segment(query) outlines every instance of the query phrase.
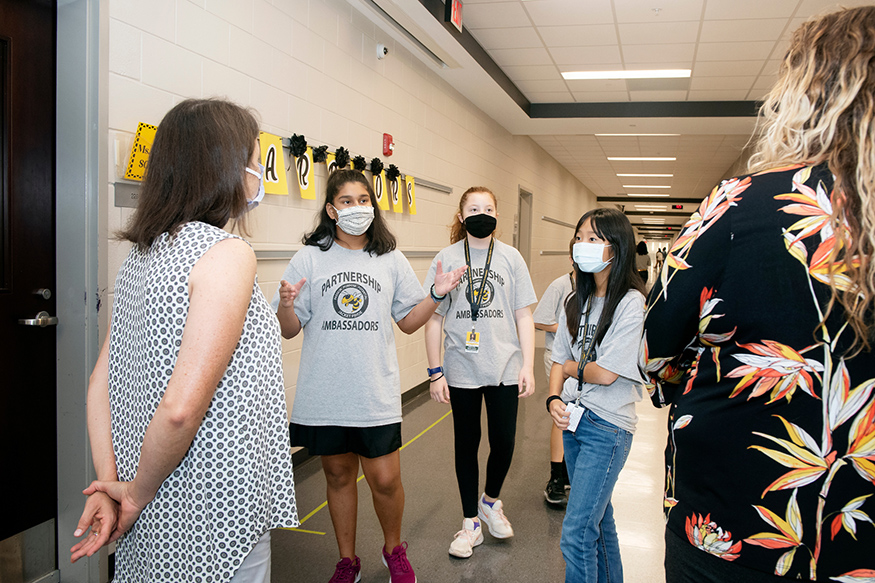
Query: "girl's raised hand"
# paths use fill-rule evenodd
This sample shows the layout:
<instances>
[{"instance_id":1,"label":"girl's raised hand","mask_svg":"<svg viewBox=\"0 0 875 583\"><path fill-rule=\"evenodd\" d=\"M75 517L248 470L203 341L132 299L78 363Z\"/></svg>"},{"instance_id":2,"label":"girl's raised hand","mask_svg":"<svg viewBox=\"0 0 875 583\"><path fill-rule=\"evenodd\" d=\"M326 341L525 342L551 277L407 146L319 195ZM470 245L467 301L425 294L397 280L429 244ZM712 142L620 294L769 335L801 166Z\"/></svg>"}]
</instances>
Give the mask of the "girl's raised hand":
<instances>
[{"instance_id":1,"label":"girl's raised hand","mask_svg":"<svg viewBox=\"0 0 875 583\"><path fill-rule=\"evenodd\" d=\"M454 270L444 273L442 269L442 264L440 260L437 262L434 283L435 289L435 293L440 296L445 295L457 287L463 275L467 269L467 266L463 266Z\"/></svg>"},{"instance_id":2,"label":"girl's raised hand","mask_svg":"<svg viewBox=\"0 0 875 583\"><path fill-rule=\"evenodd\" d=\"M293 285L283 279L280 284L280 306L284 308L292 308L294 305L294 301L298 296L302 287L303 287L306 282L306 278L302 278L299 282Z\"/></svg>"}]
</instances>

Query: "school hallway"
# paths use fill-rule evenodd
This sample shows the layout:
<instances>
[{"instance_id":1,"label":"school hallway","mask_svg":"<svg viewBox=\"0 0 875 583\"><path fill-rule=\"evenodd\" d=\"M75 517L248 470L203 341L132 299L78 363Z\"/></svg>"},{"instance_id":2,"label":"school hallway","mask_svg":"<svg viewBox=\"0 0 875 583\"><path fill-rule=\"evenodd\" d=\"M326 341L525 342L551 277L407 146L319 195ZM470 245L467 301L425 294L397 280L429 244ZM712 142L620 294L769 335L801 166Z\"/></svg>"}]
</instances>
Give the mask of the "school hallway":
<instances>
[{"instance_id":1,"label":"school hallway","mask_svg":"<svg viewBox=\"0 0 875 583\"><path fill-rule=\"evenodd\" d=\"M453 434L450 407L430 400L427 391L411 400L403 409L401 465L406 498L402 537L409 544L408 556L420 583L535 581L564 581L564 563L559 546L564 511L545 503L543 491L549 475L549 417L543 404L547 394L542 349L536 349L536 394L520 403L514 460L500 495L516 535L505 542L494 538L484 529L484 541L467 560L449 556L448 547L461 526L462 513L453 465ZM626 582L632 583L663 583L663 452L666 436L667 410L656 410L647 399L638 404L639 423L627 463L620 475L613 499ZM295 468L297 507L302 524L298 530L274 530L272 542L272 582L281 583L329 581L339 557L325 498L325 481L318 459L311 459ZM385 582L389 575L381 560L382 534L373 507L369 488L360 473L357 548L362 565L362 583ZM481 445L481 490L487 456L485 412Z\"/></svg>"}]
</instances>

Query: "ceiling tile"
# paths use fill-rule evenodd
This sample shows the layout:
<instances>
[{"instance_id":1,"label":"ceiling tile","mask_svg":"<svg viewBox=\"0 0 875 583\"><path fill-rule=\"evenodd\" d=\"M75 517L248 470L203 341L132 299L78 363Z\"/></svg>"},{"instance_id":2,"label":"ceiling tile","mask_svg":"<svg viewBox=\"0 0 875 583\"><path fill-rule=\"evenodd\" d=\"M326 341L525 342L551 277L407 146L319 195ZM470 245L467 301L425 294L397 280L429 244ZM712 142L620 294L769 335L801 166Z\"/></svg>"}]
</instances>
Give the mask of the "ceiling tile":
<instances>
[{"instance_id":1,"label":"ceiling tile","mask_svg":"<svg viewBox=\"0 0 875 583\"><path fill-rule=\"evenodd\" d=\"M662 2L658 12L653 11L654 5L640 0L614 0L617 23L646 22L689 21L691 20L698 21L702 12L703 0L673 0L669 3Z\"/></svg>"},{"instance_id":2,"label":"ceiling tile","mask_svg":"<svg viewBox=\"0 0 875 583\"><path fill-rule=\"evenodd\" d=\"M616 27L612 24L603 24L601 25L553 26L543 26L536 29L547 47L570 47L608 45L617 45Z\"/></svg>"},{"instance_id":3,"label":"ceiling tile","mask_svg":"<svg viewBox=\"0 0 875 583\"><path fill-rule=\"evenodd\" d=\"M463 10L463 18L464 26L470 30L481 28L497 28L526 27L532 25L520 2L495 2L470 5L466 4Z\"/></svg>"},{"instance_id":4,"label":"ceiling tile","mask_svg":"<svg viewBox=\"0 0 875 583\"><path fill-rule=\"evenodd\" d=\"M567 80L568 87L573 91L578 92L605 91L619 91L626 92L627 88L625 80Z\"/></svg>"},{"instance_id":5,"label":"ceiling tile","mask_svg":"<svg viewBox=\"0 0 875 583\"><path fill-rule=\"evenodd\" d=\"M630 92L631 100L636 102L647 101L685 101L687 97L687 91L635 91Z\"/></svg>"},{"instance_id":6,"label":"ceiling tile","mask_svg":"<svg viewBox=\"0 0 875 583\"><path fill-rule=\"evenodd\" d=\"M561 75L558 69L555 65L537 65L533 66L510 66L502 67L502 69L509 77L512 81L525 80L551 80L562 79Z\"/></svg>"},{"instance_id":7,"label":"ceiling tile","mask_svg":"<svg viewBox=\"0 0 875 583\"><path fill-rule=\"evenodd\" d=\"M756 76L733 77L725 76L727 77L701 77L692 79L690 89L694 91L703 90L742 90L746 91L750 89L756 79Z\"/></svg>"},{"instance_id":8,"label":"ceiling tile","mask_svg":"<svg viewBox=\"0 0 875 583\"><path fill-rule=\"evenodd\" d=\"M494 59L497 64L502 67L507 66L530 65L545 65L552 64L552 60L546 49L542 48L530 48L526 49L500 49L489 51L490 56Z\"/></svg>"},{"instance_id":9,"label":"ceiling tile","mask_svg":"<svg viewBox=\"0 0 875 583\"><path fill-rule=\"evenodd\" d=\"M665 61L671 61L688 62L688 68L693 60L696 45L691 43L686 44L662 44L656 45L652 44L640 45L623 45L622 49L623 53L624 61L628 62L651 63L661 63ZM661 67L650 67L653 68L663 68Z\"/></svg>"},{"instance_id":10,"label":"ceiling tile","mask_svg":"<svg viewBox=\"0 0 875 583\"><path fill-rule=\"evenodd\" d=\"M765 62L761 60L754 60L750 61L698 61L694 64L692 78L704 77L723 76L735 76L758 75L764 67Z\"/></svg>"},{"instance_id":11,"label":"ceiling tile","mask_svg":"<svg viewBox=\"0 0 875 583\"><path fill-rule=\"evenodd\" d=\"M522 4L535 26L569 25L613 24L614 20L610 0L588 0L584 2L577 0L530 0Z\"/></svg>"},{"instance_id":12,"label":"ceiling tile","mask_svg":"<svg viewBox=\"0 0 875 583\"><path fill-rule=\"evenodd\" d=\"M800 5L795 16L805 18L812 16L825 14L837 11L843 7L851 8L854 7L872 5L871 0L844 0L837 2L834 0L803 0Z\"/></svg>"},{"instance_id":13,"label":"ceiling tile","mask_svg":"<svg viewBox=\"0 0 875 583\"><path fill-rule=\"evenodd\" d=\"M621 42L625 45L654 44L692 43L697 41L699 30L699 22L694 20L689 22L659 22L624 24L618 25Z\"/></svg>"},{"instance_id":14,"label":"ceiling tile","mask_svg":"<svg viewBox=\"0 0 875 583\"><path fill-rule=\"evenodd\" d=\"M533 28L529 27L518 27L516 28L500 28L478 29L471 30L471 33L480 45L488 51L494 49L527 48L544 47L540 38Z\"/></svg>"},{"instance_id":15,"label":"ceiling tile","mask_svg":"<svg viewBox=\"0 0 875 583\"><path fill-rule=\"evenodd\" d=\"M593 47L558 47L550 48L549 51L557 65L561 66L562 70L569 71L585 69L587 65L602 64L621 65L621 60L619 50L617 46L595 46Z\"/></svg>"},{"instance_id":16,"label":"ceiling tile","mask_svg":"<svg viewBox=\"0 0 875 583\"><path fill-rule=\"evenodd\" d=\"M758 0L726 0L722 1L711 1L706 5L704 20L712 20L717 19L724 20L770 18L789 18L793 15L799 0L770 0L766 1Z\"/></svg>"},{"instance_id":17,"label":"ceiling tile","mask_svg":"<svg viewBox=\"0 0 875 583\"><path fill-rule=\"evenodd\" d=\"M775 84L777 80L777 76L769 75L762 75L757 78L752 87L753 89L757 89L770 90Z\"/></svg>"},{"instance_id":18,"label":"ceiling tile","mask_svg":"<svg viewBox=\"0 0 875 583\"><path fill-rule=\"evenodd\" d=\"M521 80L514 83L518 88L525 93L532 92L553 92L562 91L569 92L569 87L564 80Z\"/></svg>"},{"instance_id":19,"label":"ceiling tile","mask_svg":"<svg viewBox=\"0 0 875 583\"><path fill-rule=\"evenodd\" d=\"M776 19L723 20L710 20L702 23L701 42L730 42L753 41L773 41L781 36L788 22L786 18Z\"/></svg>"},{"instance_id":20,"label":"ceiling tile","mask_svg":"<svg viewBox=\"0 0 875 583\"><path fill-rule=\"evenodd\" d=\"M748 91L746 90L737 91L733 90L725 90L711 91L703 90L695 91L691 90L689 93L689 99L692 101L740 101L746 99Z\"/></svg>"},{"instance_id":21,"label":"ceiling tile","mask_svg":"<svg viewBox=\"0 0 875 583\"><path fill-rule=\"evenodd\" d=\"M727 56L730 55L735 59L740 60L764 60L768 58L775 43L773 42L763 41L758 42L718 43L700 43L697 50L696 59L699 61L725 61Z\"/></svg>"}]
</instances>

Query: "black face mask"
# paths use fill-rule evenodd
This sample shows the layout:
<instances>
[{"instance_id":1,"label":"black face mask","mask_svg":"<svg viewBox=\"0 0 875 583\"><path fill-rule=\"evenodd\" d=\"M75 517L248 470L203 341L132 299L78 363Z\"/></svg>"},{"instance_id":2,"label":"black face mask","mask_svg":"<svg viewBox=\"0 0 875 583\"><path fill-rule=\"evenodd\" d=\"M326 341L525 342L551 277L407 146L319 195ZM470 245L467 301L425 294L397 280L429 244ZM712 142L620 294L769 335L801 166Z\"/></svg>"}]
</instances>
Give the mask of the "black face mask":
<instances>
[{"instance_id":1,"label":"black face mask","mask_svg":"<svg viewBox=\"0 0 875 583\"><path fill-rule=\"evenodd\" d=\"M469 216L464 221L466 231L476 238L481 239L489 237L495 231L497 223L497 219L493 216L483 213Z\"/></svg>"}]
</instances>

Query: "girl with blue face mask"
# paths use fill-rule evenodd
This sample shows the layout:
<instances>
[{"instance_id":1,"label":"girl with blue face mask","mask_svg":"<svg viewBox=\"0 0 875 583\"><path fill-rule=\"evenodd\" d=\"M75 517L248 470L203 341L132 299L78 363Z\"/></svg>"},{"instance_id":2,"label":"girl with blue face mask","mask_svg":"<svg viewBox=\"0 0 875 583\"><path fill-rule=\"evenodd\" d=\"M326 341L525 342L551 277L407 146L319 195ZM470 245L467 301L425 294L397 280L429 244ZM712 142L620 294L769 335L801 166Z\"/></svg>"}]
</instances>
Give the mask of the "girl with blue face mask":
<instances>
[{"instance_id":1,"label":"girl with blue face mask","mask_svg":"<svg viewBox=\"0 0 875 583\"><path fill-rule=\"evenodd\" d=\"M572 249L577 290L566 299L564 314L560 314L552 355L553 365L549 378L550 386L547 408L556 426L562 430L566 464L571 484L560 545L566 562L566 583L594 582L605 578L613 582L622 582L622 567L611 502L612 491L629 452L636 423L635 403L643 398L643 383L638 370L637 358L644 317L644 286L634 268L635 243L631 224L619 210L602 208L585 213L578 222Z\"/></svg>"}]
</instances>

